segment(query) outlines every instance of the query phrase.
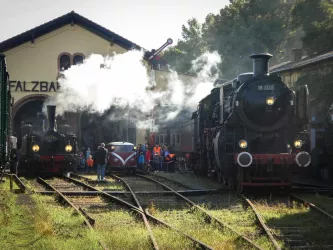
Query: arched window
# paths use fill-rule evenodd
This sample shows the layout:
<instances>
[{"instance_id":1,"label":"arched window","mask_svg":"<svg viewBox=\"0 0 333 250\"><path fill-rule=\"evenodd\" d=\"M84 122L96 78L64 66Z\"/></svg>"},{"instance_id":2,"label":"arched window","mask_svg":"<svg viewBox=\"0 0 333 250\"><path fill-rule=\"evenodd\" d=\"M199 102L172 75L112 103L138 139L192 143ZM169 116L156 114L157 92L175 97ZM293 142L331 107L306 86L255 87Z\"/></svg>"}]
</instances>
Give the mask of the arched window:
<instances>
[{"instance_id":1,"label":"arched window","mask_svg":"<svg viewBox=\"0 0 333 250\"><path fill-rule=\"evenodd\" d=\"M61 53L58 58L58 64L59 76L62 75L60 72L64 71L71 67L73 65L81 64L85 58L84 54L80 53L76 53L73 55L67 52L63 52L65 53Z\"/></svg>"},{"instance_id":2,"label":"arched window","mask_svg":"<svg viewBox=\"0 0 333 250\"><path fill-rule=\"evenodd\" d=\"M75 65L83 63L84 57L84 55L80 54L75 54L73 57L73 65Z\"/></svg>"},{"instance_id":3,"label":"arched window","mask_svg":"<svg viewBox=\"0 0 333 250\"><path fill-rule=\"evenodd\" d=\"M67 54L62 54L59 59L59 70L62 71L67 70L71 65L71 59L70 55L66 53Z\"/></svg>"}]
</instances>

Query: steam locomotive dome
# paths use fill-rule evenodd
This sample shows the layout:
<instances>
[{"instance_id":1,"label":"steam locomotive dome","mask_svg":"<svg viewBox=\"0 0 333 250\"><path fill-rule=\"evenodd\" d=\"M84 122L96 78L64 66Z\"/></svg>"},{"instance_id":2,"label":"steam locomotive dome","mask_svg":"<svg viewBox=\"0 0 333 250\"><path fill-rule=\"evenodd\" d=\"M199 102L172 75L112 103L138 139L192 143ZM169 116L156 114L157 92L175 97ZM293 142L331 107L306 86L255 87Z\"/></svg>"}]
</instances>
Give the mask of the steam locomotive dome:
<instances>
[{"instance_id":1,"label":"steam locomotive dome","mask_svg":"<svg viewBox=\"0 0 333 250\"><path fill-rule=\"evenodd\" d=\"M239 92L238 100L241 100L242 104L242 108L247 119L256 125L261 127L265 126L266 127L271 126L275 124L285 116L288 111L288 107L290 103L292 96L291 92L287 86L278 78L274 77L265 76L260 78L254 78L244 83L241 88Z\"/></svg>"}]
</instances>

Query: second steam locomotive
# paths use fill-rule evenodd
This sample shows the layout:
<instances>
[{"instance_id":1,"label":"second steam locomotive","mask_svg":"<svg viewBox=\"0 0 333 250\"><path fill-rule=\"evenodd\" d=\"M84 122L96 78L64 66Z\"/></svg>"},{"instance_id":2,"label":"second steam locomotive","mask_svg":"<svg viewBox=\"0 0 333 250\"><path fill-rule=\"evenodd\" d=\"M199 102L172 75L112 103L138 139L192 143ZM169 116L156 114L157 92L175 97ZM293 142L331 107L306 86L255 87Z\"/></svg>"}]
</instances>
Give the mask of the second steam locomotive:
<instances>
[{"instance_id":1,"label":"second steam locomotive","mask_svg":"<svg viewBox=\"0 0 333 250\"><path fill-rule=\"evenodd\" d=\"M211 90L210 94L200 101L197 110L192 115L192 121L180 127L181 143L180 148L192 149L192 152L180 152L183 154L190 153L190 161L196 171L207 175L215 174L219 180L231 188L236 188L240 191L246 186L274 186L291 187L292 167L307 167L311 161L309 151L310 145L307 127L309 123L308 110L308 89L306 85L301 87L295 92L288 88L279 76L273 76L268 73L268 62L272 55L263 53L250 56L253 60L253 72L241 74L235 79ZM182 138L194 138L187 141ZM192 135L188 136L189 130ZM192 146L183 145L187 143Z\"/></svg>"},{"instance_id":2,"label":"second steam locomotive","mask_svg":"<svg viewBox=\"0 0 333 250\"><path fill-rule=\"evenodd\" d=\"M70 132L67 125L63 131L57 131L56 121L55 116L56 106L48 105L47 108L47 118L43 122L43 131L34 131L33 126L29 124L23 127L22 145L20 150L19 165L19 172L23 173L26 172L30 174L45 174L60 175L67 172L73 171L76 167L76 152L77 144L76 135Z\"/></svg>"}]
</instances>

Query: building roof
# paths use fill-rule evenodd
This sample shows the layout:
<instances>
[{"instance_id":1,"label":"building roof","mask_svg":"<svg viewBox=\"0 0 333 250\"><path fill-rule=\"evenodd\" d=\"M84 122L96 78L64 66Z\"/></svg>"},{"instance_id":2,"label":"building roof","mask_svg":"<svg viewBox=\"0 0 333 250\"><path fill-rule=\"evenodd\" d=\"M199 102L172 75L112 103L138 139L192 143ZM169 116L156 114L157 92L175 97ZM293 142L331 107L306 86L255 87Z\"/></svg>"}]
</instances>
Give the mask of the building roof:
<instances>
[{"instance_id":1,"label":"building roof","mask_svg":"<svg viewBox=\"0 0 333 250\"><path fill-rule=\"evenodd\" d=\"M62 27L69 24L75 24L80 26L101 37L111 42L113 42L124 48L128 50L135 49L142 49L140 46L113 32L86 18L72 11L72 12L66 14L32 29L11 38L4 41L0 43L0 52L4 52L25 43L42 36L46 34Z\"/></svg>"},{"instance_id":2,"label":"building roof","mask_svg":"<svg viewBox=\"0 0 333 250\"><path fill-rule=\"evenodd\" d=\"M331 51L326 53L318 55L317 55L310 57L305 57L298 61L294 62L289 61L270 67L270 73L277 73L285 71L287 71L299 68L312 64L320 62L326 60L332 59L333 57L333 51Z\"/></svg>"}]
</instances>

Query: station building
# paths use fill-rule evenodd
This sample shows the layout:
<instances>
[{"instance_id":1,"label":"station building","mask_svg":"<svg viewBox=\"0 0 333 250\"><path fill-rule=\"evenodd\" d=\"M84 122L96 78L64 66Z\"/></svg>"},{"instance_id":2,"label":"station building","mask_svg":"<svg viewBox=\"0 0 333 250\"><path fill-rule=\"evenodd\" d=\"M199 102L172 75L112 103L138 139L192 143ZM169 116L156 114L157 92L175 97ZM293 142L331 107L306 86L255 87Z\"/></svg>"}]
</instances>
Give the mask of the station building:
<instances>
[{"instance_id":1,"label":"station building","mask_svg":"<svg viewBox=\"0 0 333 250\"><path fill-rule=\"evenodd\" d=\"M10 83L10 89L13 97L12 120L14 135L19 136L22 122L30 117L34 117L42 110L43 102L50 96L55 96L61 87L58 80L61 75L61 71L80 63L91 54L111 55L115 52L119 54L135 49L144 49L138 45L115 33L72 11L71 12L25 32L0 43L0 53L5 54ZM78 136L80 145L92 143L92 140L99 141L113 140L107 131L98 130L91 132L84 131L87 114L82 113L67 113L59 120L69 124ZM128 121L124 121L117 124L120 131L116 131L114 126L112 132L123 140L127 139L134 144L145 143L146 130L137 130L136 121L129 117ZM159 86L167 84L167 80L170 73L166 68L166 62L160 58L152 61L146 61L147 72ZM193 76L177 74L182 81L191 81ZM100 124L93 124L98 128ZM103 137L108 134L108 139Z\"/></svg>"},{"instance_id":2,"label":"station building","mask_svg":"<svg viewBox=\"0 0 333 250\"><path fill-rule=\"evenodd\" d=\"M319 81L315 82L319 90L324 83L325 77L329 76L333 71L333 51L332 51L311 56L304 55L302 48L292 49L292 59L274 66L270 67L270 74L277 74L281 76L283 81L291 88L297 88L297 84L313 84L313 81ZM310 110L309 110L311 122L310 127L311 150L316 147L317 143L325 139L325 125L328 109L329 108L317 103L313 98L310 98Z\"/></svg>"}]
</instances>

